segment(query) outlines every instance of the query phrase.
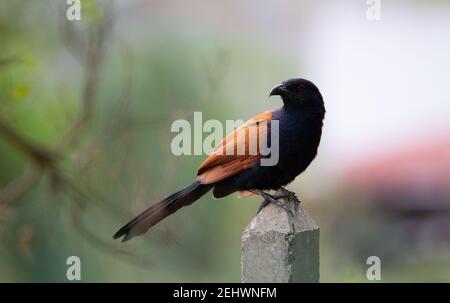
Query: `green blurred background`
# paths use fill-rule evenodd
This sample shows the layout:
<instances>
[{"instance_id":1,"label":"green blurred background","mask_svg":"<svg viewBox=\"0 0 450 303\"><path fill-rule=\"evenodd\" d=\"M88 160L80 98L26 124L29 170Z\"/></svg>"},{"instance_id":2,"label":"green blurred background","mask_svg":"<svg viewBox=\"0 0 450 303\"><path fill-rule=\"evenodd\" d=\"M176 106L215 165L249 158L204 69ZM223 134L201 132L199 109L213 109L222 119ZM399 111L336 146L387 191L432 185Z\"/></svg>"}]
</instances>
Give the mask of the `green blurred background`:
<instances>
[{"instance_id":1,"label":"green blurred background","mask_svg":"<svg viewBox=\"0 0 450 303\"><path fill-rule=\"evenodd\" d=\"M423 30L412 45L420 44L422 37L436 33L436 41L423 54L445 49L439 61L422 63L433 71L448 66L448 44L441 45L440 36L448 32L450 5L439 1L416 1L383 7L386 25L376 28L366 20L366 1L348 1L346 10L322 1L226 1L104 1L82 0L82 21L67 21L65 0L0 1L0 282L66 281L67 257L75 255L81 258L83 282L240 282L240 241L242 232L254 215L260 200L254 197L241 200L233 196L215 202L209 195L168 219L144 236L122 245L111 239L112 234L134 215L175 190L190 184L204 156L174 156L170 150L172 122L177 119L192 120L194 111L202 111L204 120L247 119L257 113L280 106L281 100L268 100L267 95L271 87L285 79L298 76L310 78L322 89L328 109L322 146L314 165L290 187L299 192L305 206L321 227L321 281L366 282L367 256L379 255L383 263L382 281L450 281L449 232L449 175L441 172L450 170L450 144L437 147L438 152L417 155L423 166L411 171L400 165L405 158L396 140L380 141L380 137L394 132L374 123L390 125L388 116L352 120L349 114L361 115L365 105L370 116L380 108L382 113L395 113L395 98L383 98L382 102L350 93L351 85L371 96L374 91L393 91L388 78L366 90L363 83L393 69L412 74L399 63L399 51L390 49L375 56L387 64L384 70L371 69L378 64L370 50L362 51L369 60L364 75L352 72L360 63L342 44L361 53L362 38L379 40L379 49L393 46L379 37L388 37L391 20L424 28L423 22L443 16L442 22ZM408 142L420 142L429 135L424 125L439 118L413 106L410 112L426 118L412 121L396 116L392 125L405 125L398 134ZM406 171L426 183L422 190L405 195L415 183L407 178L390 179L392 171ZM450 113L448 92L444 92L435 99L434 108L445 118ZM379 159L378 152L398 155L384 171L377 172L378 164L365 164ZM445 85L450 76L438 73L425 75ZM446 141L449 127L447 118L438 126ZM439 167L437 174L424 174L427 167ZM429 11L425 18L416 17L419 8ZM431 80L420 87L426 91L433 85ZM332 28L339 22L347 22L347 27ZM357 35L349 30L355 26L361 29ZM404 36L404 27L394 34ZM348 86L337 86L345 78ZM348 148L360 153L348 154Z\"/></svg>"}]
</instances>

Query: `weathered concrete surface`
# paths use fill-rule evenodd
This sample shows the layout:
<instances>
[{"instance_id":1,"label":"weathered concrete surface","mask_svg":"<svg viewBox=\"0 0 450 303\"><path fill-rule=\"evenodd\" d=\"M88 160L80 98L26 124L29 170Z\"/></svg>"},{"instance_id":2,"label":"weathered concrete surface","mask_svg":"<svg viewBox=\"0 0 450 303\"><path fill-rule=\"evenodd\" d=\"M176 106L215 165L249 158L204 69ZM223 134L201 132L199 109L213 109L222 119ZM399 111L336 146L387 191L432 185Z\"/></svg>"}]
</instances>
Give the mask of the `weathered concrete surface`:
<instances>
[{"instance_id":1,"label":"weathered concrete surface","mask_svg":"<svg viewBox=\"0 0 450 303\"><path fill-rule=\"evenodd\" d=\"M241 282L319 282L319 228L312 218L306 212L300 205L297 215L293 216L275 205L269 204L254 218L246 228L242 237L241 250Z\"/></svg>"}]
</instances>

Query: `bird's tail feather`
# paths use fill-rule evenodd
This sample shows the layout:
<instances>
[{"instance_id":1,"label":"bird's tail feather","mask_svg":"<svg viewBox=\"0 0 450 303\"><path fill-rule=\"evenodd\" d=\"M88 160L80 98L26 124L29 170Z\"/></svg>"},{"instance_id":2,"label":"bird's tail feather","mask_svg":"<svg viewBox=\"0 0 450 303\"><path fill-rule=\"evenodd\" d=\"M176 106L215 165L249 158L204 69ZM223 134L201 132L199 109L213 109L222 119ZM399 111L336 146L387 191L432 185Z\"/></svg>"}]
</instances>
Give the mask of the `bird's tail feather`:
<instances>
[{"instance_id":1,"label":"bird's tail feather","mask_svg":"<svg viewBox=\"0 0 450 303\"><path fill-rule=\"evenodd\" d=\"M211 189L211 185L202 185L199 181L195 181L194 183L176 192L144 211L116 232L113 237L115 239L119 238L123 236L122 242L128 241L133 237L144 233L153 226L182 207L193 203L205 194Z\"/></svg>"}]
</instances>

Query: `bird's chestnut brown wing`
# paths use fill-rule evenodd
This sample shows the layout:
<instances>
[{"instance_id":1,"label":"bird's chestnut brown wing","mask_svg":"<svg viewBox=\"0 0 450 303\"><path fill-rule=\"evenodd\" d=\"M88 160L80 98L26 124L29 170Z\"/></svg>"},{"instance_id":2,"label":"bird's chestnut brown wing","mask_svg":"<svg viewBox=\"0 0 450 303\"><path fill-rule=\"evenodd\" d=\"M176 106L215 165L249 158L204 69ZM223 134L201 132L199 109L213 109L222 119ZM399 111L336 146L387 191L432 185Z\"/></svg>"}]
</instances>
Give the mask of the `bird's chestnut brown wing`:
<instances>
[{"instance_id":1,"label":"bird's chestnut brown wing","mask_svg":"<svg viewBox=\"0 0 450 303\"><path fill-rule=\"evenodd\" d=\"M228 135L223 139L209 156L200 166L198 170L198 175L197 179L203 184L211 184L220 181L241 171L252 167L261 156L259 146L250 146L255 144L258 145L259 140L250 140L250 138L267 138L268 130L268 125L272 118L272 114L269 110L250 119L243 125Z\"/></svg>"}]
</instances>

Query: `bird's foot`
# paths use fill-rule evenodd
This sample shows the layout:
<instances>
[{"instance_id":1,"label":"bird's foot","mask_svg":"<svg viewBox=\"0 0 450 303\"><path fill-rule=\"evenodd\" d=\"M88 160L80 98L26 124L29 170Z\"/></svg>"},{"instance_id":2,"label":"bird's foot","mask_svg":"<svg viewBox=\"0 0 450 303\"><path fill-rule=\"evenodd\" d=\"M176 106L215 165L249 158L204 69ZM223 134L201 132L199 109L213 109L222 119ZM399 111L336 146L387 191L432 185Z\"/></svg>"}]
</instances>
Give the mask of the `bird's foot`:
<instances>
[{"instance_id":1,"label":"bird's foot","mask_svg":"<svg viewBox=\"0 0 450 303\"><path fill-rule=\"evenodd\" d=\"M277 199L283 198L287 198L290 201L294 202L294 207L295 213L297 213L300 205L301 201L294 192L290 191L283 187L280 187L277 194L273 197Z\"/></svg>"},{"instance_id":2,"label":"bird's foot","mask_svg":"<svg viewBox=\"0 0 450 303\"><path fill-rule=\"evenodd\" d=\"M266 199L264 199L259 206L257 211L256 214L259 214L262 210L264 208L271 202Z\"/></svg>"},{"instance_id":3,"label":"bird's foot","mask_svg":"<svg viewBox=\"0 0 450 303\"><path fill-rule=\"evenodd\" d=\"M279 200L275 197L261 190L253 190L254 193L259 195L264 198L264 200L261 204L259 208L257 213L258 213L266 206L270 203L271 203L283 209L287 212L294 216L296 213L296 211L289 208L287 204Z\"/></svg>"}]
</instances>

